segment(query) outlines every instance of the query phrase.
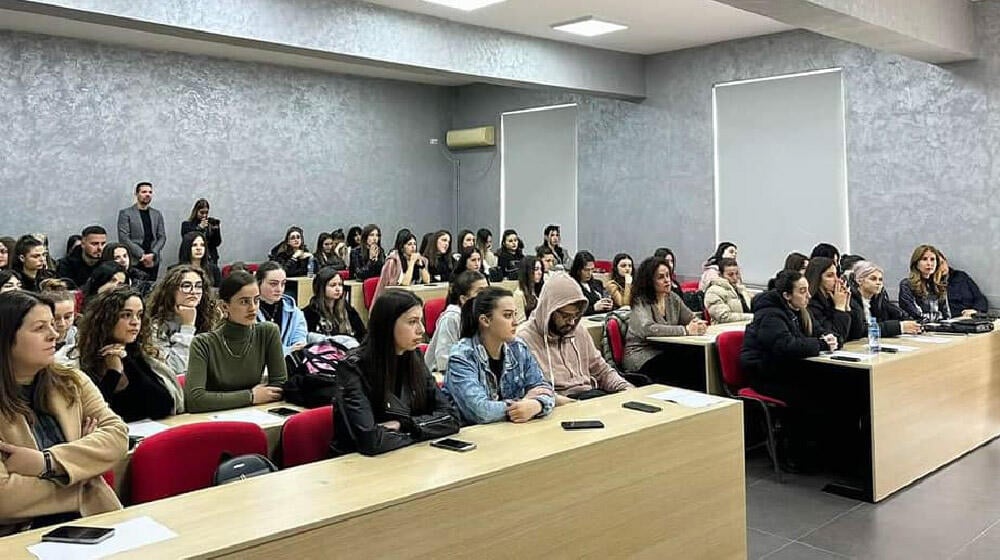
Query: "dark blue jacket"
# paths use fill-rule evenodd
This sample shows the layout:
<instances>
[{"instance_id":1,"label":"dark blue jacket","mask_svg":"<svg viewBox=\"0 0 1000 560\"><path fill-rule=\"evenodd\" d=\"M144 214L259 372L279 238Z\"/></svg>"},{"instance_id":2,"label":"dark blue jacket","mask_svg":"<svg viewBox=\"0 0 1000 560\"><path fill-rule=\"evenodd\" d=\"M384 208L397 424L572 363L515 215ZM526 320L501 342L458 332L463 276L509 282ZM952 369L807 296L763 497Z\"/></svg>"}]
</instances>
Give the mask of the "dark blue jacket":
<instances>
[{"instance_id":1,"label":"dark blue jacket","mask_svg":"<svg viewBox=\"0 0 1000 560\"><path fill-rule=\"evenodd\" d=\"M948 277L948 294L949 306L953 314L959 316L963 310L972 309L984 313L988 312L988 301L972 278L965 272L951 267Z\"/></svg>"}]
</instances>

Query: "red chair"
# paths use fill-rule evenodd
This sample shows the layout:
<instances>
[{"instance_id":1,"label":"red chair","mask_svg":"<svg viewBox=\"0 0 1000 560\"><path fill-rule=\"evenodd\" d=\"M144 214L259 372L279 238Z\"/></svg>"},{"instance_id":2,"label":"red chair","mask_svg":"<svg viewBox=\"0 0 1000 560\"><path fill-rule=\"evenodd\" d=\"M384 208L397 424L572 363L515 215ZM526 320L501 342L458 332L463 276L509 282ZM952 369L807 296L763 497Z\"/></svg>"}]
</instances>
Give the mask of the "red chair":
<instances>
[{"instance_id":1,"label":"red chair","mask_svg":"<svg viewBox=\"0 0 1000 560\"><path fill-rule=\"evenodd\" d=\"M179 374L178 373L177 378L179 384L182 389L185 387L186 379L186 374Z\"/></svg>"},{"instance_id":2,"label":"red chair","mask_svg":"<svg viewBox=\"0 0 1000 560\"><path fill-rule=\"evenodd\" d=\"M245 265L246 271L252 274L256 272L260 265L252 263L250 263ZM228 277L231 271L232 264L229 264L222 267L221 272L222 277L224 278Z\"/></svg>"},{"instance_id":3,"label":"red chair","mask_svg":"<svg viewBox=\"0 0 1000 560\"><path fill-rule=\"evenodd\" d=\"M343 281L347 281L350 277L350 271L345 269L345 270L338 271L338 275L340 276Z\"/></svg>"},{"instance_id":4,"label":"red chair","mask_svg":"<svg viewBox=\"0 0 1000 560\"><path fill-rule=\"evenodd\" d=\"M422 354L426 354L427 350L429 346L427 343L422 343L418 345L418 349Z\"/></svg>"},{"instance_id":5,"label":"red chair","mask_svg":"<svg viewBox=\"0 0 1000 560\"><path fill-rule=\"evenodd\" d=\"M703 312L703 318L705 322L709 325L711 325L712 321L711 316L708 309L704 308L702 314Z\"/></svg>"},{"instance_id":6,"label":"red chair","mask_svg":"<svg viewBox=\"0 0 1000 560\"><path fill-rule=\"evenodd\" d=\"M113 469L105 472L101 475L102 477L111 489L115 490L115 477Z\"/></svg>"},{"instance_id":7,"label":"red chair","mask_svg":"<svg viewBox=\"0 0 1000 560\"><path fill-rule=\"evenodd\" d=\"M285 468L301 465L322 460L330 457L330 444L334 435L333 426L333 408L331 404L327 406L306 410L289 417L282 428L281 441L282 463Z\"/></svg>"},{"instance_id":8,"label":"red chair","mask_svg":"<svg viewBox=\"0 0 1000 560\"><path fill-rule=\"evenodd\" d=\"M83 311L85 300L84 292L81 290L74 291L75 312L80 315Z\"/></svg>"},{"instance_id":9,"label":"red chair","mask_svg":"<svg viewBox=\"0 0 1000 560\"><path fill-rule=\"evenodd\" d=\"M621 325L616 317L612 317L607 320L606 326L608 339L609 338L611 349L613 359L619 370L624 371L623 360L624 362L624 348L625 342L622 333Z\"/></svg>"},{"instance_id":10,"label":"red chair","mask_svg":"<svg viewBox=\"0 0 1000 560\"><path fill-rule=\"evenodd\" d=\"M172 428L144 439L136 448L130 463L131 473L131 500L133 504L145 503L212 486L214 474L224 453L234 456L246 454L267 454L267 439L262 429L255 424L244 422L213 421L185 425Z\"/></svg>"},{"instance_id":11,"label":"red chair","mask_svg":"<svg viewBox=\"0 0 1000 560\"><path fill-rule=\"evenodd\" d=\"M744 337L744 331L728 331L720 334L716 339L716 343L719 354L721 372L723 377L723 385L729 397L738 399L747 403L756 403L763 410L767 433L767 439L766 444L778 481L782 482L782 476L779 464L774 421L771 413L777 409L785 409L788 405L784 401L759 393L748 385L740 363L740 354Z\"/></svg>"},{"instance_id":12,"label":"red chair","mask_svg":"<svg viewBox=\"0 0 1000 560\"><path fill-rule=\"evenodd\" d=\"M605 260L595 260L595 272L611 273L613 266L613 262Z\"/></svg>"},{"instance_id":13,"label":"red chair","mask_svg":"<svg viewBox=\"0 0 1000 560\"><path fill-rule=\"evenodd\" d=\"M363 285L364 304L367 309L371 309L372 304L379 279L378 277L377 277L364 280Z\"/></svg>"},{"instance_id":14,"label":"red chair","mask_svg":"<svg viewBox=\"0 0 1000 560\"><path fill-rule=\"evenodd\" d=\"M690 281L688 282L683 282L681 285L681 290L686 293L694 292L698 292L699 282L697 281Z\"/></svg>"},{"instance_id":15,"label":"red chair","mask_svg":"<svg viewBox=\"0 0 1000 560\"><path fill-rule=\"evenodd\" d=\"M424 304L424 313L425 331L429 340L432 337L436 328L436 322L446 307L447 303L446 298L436 298L428 300Z\"/></svg>"}]
</instances>

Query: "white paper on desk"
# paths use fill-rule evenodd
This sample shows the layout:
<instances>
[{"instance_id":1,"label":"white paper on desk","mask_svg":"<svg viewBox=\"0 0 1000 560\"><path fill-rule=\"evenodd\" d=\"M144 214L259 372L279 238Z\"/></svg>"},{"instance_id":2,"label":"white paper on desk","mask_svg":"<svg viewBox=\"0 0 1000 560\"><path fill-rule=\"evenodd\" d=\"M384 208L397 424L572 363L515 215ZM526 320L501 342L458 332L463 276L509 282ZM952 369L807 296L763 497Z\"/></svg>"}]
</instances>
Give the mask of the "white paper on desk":
<instances>
[{"instance_id":1,"label":"white paper on desk","mask_svg":"<svg viewBox=\"0 0 1000 560\"><path fill-rule=\"evenodd\" d=\"M942 344L949 343L957 339L957 337L945 337L921 335L900 335L914 341L925 343L931 343Z\"/></svg>"},{"instance_id":2,"label":"white paper on desk","mask_svg":"<svg viewBox=\"0 0 1000 560\"><path fill-rule=\"evenodd\" d=\"M881 348L885 349L886 348L897 350L899 352L908 352L920 350L916 347L903 345L890 345L882 344Z\"/></svg>"},{"instance_id":3,"label":"white paper on desk","mask_svg":"<svg viewBox=\"0 0 1000 560\"><path fill-rule=\"evenodd\" d=\"M142 420L138 421L127 423L128 429L128 435L145 438L160 433L170 428L168 426L162 423L150 420Z\"/></svg>"},{"instance_id":4,"label":"white paper on desk","mask_svg":"<svg viewBox=\"0 0 1000 560\"><path fill-rule=\"evenodd\" d=\"M246 422L253 423L263 427L272 425L283 422L284 418L280 416L271 414L257 409L249 409L247 410L238 410L214 415L212 419L218 421L223 421Z\"/></svg>"},{"instance_id":5,"label":"white paper on desk","mask_svg":"<svg viewBox=\"0 0 1000 560\"><path fill-rule=\"evenodd\" d=\"M648 398L656 399L675 403L684 406L694 408L701 408L724 402L725 399L716 396L698 392L675 388L648 396Z\"/></svg>"},{"instance_id":6,"label":"white paper on desk","mask_svg":"<svg viewBox=\"0 0 1000 560\"><path fill-rule=\"evenodd\" d=\"M98 544L77 544L44 542L29 546L27 550L41 560L95 560L158 542L178 537L176 533L147 516L143 516L112 526L115 531L115 535Z\"/></svg>"}]
</instances>

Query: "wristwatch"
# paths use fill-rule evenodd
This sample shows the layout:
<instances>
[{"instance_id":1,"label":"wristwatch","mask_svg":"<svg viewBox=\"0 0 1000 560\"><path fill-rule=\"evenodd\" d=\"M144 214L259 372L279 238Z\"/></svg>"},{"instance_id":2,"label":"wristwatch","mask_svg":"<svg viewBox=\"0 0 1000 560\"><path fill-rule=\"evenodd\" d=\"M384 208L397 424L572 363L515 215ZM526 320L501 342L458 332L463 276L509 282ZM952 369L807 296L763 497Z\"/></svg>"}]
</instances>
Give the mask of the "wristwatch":
<instances>
[{"instance_id":1,"label":"wristwatch","mask_svg":"<svg viewBox=\"0 0 1000 560\"><path fill-rule=\"evenodd\" d=\"M51 453L49 450L43 450L42 452L44 460L44 469L42 473L38 475L38 478L45 480L49 480L53 479L57 477L55 472L53 468L53 463Z\"/></svg>"}]
</instances>

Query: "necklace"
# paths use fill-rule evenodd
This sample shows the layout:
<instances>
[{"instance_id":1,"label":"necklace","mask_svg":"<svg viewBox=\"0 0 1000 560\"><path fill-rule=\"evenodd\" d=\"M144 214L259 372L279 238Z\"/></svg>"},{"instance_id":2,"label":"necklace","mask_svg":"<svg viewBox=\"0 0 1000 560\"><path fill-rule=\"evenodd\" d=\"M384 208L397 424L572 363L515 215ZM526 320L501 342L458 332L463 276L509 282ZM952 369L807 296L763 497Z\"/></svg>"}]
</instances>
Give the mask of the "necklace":
<instances>
[{"instance_id":1,"label":"necklace","mask_svg":"<svg viewBox=\"0 0 1000 560\"><path fill-rule=\"evenodd\" d=\"M247 353L253 341L253 336L255 325L251 325L250 330L250 334L244 347L241 353L238 355L233 352L229 346L225 336L223 333L219 333L222 342L225 349L230 356L235 359L242 359Z\"/></svg>"}]
</instances>

